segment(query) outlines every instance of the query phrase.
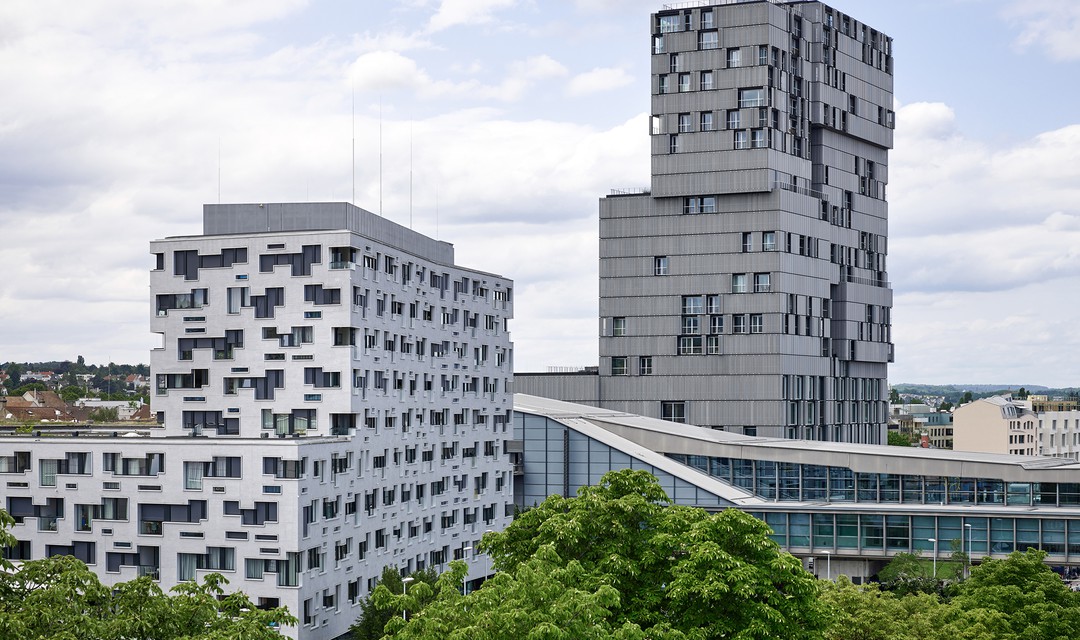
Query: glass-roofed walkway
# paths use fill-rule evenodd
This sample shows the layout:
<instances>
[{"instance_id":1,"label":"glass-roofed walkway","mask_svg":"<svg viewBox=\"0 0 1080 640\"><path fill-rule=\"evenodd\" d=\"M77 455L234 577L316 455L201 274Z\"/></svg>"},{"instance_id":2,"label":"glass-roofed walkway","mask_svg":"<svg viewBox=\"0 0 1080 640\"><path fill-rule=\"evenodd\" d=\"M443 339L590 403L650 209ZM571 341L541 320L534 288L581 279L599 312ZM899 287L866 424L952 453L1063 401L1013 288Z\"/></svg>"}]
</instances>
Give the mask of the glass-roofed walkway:
<instances>
[{"instance_id":1,"label":"glass-roofed walkway","mask_svg":"<svg viewBox=\"0 0 1080 640\"><path fill-rule=\"evenodd\" d=\"M886 559L901 551L946 558L956 551L967 552L975 561L1033 547L1046 551L1051 564L1080 566L1080 465L1065 459L1009 456L911 448L755 438L520 394L515 397L515 438L521 442L523 470L518 486L519 505L527 507L554 493L571 496L582 486L594 483L608 470L629 467L647 469L656 475L675 502L713 510L729 507L742 509L765 521L773 530L773 539L809 564L814 557L851 576L872 576Z\"/></svg>"}]
</instances>

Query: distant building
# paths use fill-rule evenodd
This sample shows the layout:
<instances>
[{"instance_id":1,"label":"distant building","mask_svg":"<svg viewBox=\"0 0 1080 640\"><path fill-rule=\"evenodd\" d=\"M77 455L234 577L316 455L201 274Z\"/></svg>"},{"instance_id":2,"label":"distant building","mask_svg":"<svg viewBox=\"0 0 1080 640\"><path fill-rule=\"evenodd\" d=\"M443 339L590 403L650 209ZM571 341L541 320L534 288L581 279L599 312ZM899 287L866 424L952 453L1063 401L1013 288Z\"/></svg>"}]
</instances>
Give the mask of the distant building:
<instances>
[{"instance_id":1,"label":"distant building","mask_svg":"<svg viewBox=\"0 0 1080 640\"><path fill-rule=\"evenodd\" d=\"M886 271L888 152L893 143L892 38L820 2L745 2L671 4L652 16L651 189L644 193L614 193L600 202L600 363L598 375L517 374L517 391L749 435L867 443L884 443L887 419L887 364L893 360L891 337L892 292Z\"/></svg>"},{"instance_id":2,"label":"distant building","mask_svg":"<svg viewBox=\"0 0 1080 640\"><path fill-rule=\"evenodd\" d=\"M1038 418L1026 403L1002 396L995 396L975 400L953 410L953 450L1031 456L1038 454Z\"/></svg>"}]
</instances>

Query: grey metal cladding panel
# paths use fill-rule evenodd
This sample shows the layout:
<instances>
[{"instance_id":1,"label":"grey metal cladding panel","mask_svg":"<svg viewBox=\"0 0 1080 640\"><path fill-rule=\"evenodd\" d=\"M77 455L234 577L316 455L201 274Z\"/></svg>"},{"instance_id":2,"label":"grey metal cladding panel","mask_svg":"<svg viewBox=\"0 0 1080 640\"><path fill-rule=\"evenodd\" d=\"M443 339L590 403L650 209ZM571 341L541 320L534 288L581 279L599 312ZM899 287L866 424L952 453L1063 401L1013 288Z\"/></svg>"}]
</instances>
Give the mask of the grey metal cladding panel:
<instances>
[{"instance_id":1,"label":"grey metal cladding panel","mask_svg":"<svg viewBox=\"0 0 1080 640\"><path fill-rule=\"evenodd\" d=\"M750 162L758 168L715 172L710 174L696 174L689 172L689 168L684 168L682 172L654 174L652 185L653 194L657 197L668 197L739 193L757 193L770 191L773 183L773 171L765 167L766 162ZM747 150L739 153L756 153L764 150ZM758 157L764 159L766 155L762 152ZM705 186L714 187L704 191Z\"/></svg>"},{"instance_id":2,"label":"grey metal cladding panel","mask_svg":"<svg viewBox=\"0 0 1080 640\"><path fill-rule=\"evenodd\" d=\"M596 403L597 375L556 375L548 374L534 375L515 373L515 392L572 402L578 402L587 404Z\"/></svg>"},{"instance_id":3,"label":"grey metal cladding panel","mask_svg":"<svg viewBox=\"0 0 1080 640\"><path fill-rule=\"evenodd\" d=\"M640 216L652 210L653 200L648 194L611 196L599 199L599 216L602 229L606 219L619 219L617 218Z\"/></svg>"}]
</instances>

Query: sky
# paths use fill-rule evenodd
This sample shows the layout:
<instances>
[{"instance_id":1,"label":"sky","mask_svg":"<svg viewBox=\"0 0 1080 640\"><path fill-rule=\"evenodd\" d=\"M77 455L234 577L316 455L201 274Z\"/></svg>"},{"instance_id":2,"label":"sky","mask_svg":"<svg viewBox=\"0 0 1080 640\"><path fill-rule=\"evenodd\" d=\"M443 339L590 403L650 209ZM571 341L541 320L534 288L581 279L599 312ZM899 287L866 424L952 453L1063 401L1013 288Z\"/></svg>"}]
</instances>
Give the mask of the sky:
<instances>
[{"instance_id":1,"label":"sky","mask_svg":"<svg viewBox=\"0 0 1080 640\"><path fill-rule=\"evenodd\" d=\"M0 10L0 361L74 360L80 354L91 364L146 362L160 339L150 333L149 241L169 236L199 234L203 202L348 201L456 246L457 263L515 279L515 367L519 372L597 363L597 201L612 189L648 187L649 15L662 4L638 0L136 0L4 0ZM890 166L889 276L894 289L892 382L1080 385L1080 295L1080 184L1080 3L1073 0L834 0L832 6L894 37L897 126Z\"/></svg>"}]
</instances>

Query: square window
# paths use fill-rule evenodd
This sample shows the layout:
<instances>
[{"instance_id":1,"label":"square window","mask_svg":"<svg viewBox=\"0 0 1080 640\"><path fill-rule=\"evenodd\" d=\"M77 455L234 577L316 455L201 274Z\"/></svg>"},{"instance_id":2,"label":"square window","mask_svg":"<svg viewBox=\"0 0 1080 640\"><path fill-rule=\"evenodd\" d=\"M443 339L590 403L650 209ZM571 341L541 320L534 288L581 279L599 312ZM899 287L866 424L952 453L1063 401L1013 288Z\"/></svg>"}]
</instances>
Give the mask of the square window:
<instances>
[{"instance_id":1,"label":"square window","mask_svg":"<svg viewBox=\"0 0 1080 640\"><path fill-rule=\"evenodd\" d=\"M734 132L734 149L746 149L750 148L750 143L749 132L746 130L738 130Z\"/></svg>"},{"instance_id":2,"label":"square window","mask_svg":"<svg viewBox=\"0 0 1080 640\"><path fill-rule=\"evenodd\" d=\"M750 333L757 334L763 333L763 314L750 314Z\"/></svg>"},{"instance_id":3,"label":"square window","mask_svg":"<svg viewBox=\"0 0 1080 640\"><path fill-rule=\"evenodd\" d=\"M678 355L702 355L702 340L701 336L680 336L678 339Z\"/></svg>"},{"instance_id":4,"label":"square window","mask_svg":"<svg viewBox=\"0 0 1080 640\"><path fill-rule=\"evenodd\" d=\"M720 335L708 335L706 341L706 353L709 355L718 355L721 353L720 348Z\"/></svg>"},{"instance_id":5,"label":"square window","mask_svg":"<svg viewBox=\"0 0 1080 640\"><path fill-rule=\"evenodd\" d=\"M686 403L683 401L663 401L661 404L661 419L679 423L686 423Z\"/></svg>"},{"instance_id":6,"label":"square window","mask_svg":"<svg viewBox=\"0 0 1080 640\"><path fill-rule=\"evenodd\" d=\"M746 274L732 274L732 293L748 293L748 282Z\"/></svg>"},{"instance_id":7,"label":"square window","mask_svg":"<svg viewBox=\"0 0 1080 640\"><path fill-rule=\"evenodd\" d=\"M730 130L739 129L740 125L740 112L737 110L729 110L727 113L727 128Z\"/></svg>"},{"instance_id":8,"label":"square window","mask_svg":"<svg viewBox=\"0 0 1080 640\"><path fill-rule=\"evenodd\" d=\"M654 275L668 275L669 271L669 262L667 256L656 256L654 259Z\"/></svg>"},{"instance_id":9,"label":"square window","mask_svg":"<svg viewBox=\"0 0 1080 640\"><path fill-rule=\"evenodd\" d=\"M626 317L614 317L612 320L612 336L626 336Z\"/></svg>"},{"instance_id":10,"label":"square window","mask_svg":"<svg viewBox=\"0 0 1080 640\"><path fill-rule=\"evenodd\" d=\"M762 236L762 251L775 251L777 247L776 240L776 232L772 231L764 232Z\"/></svg>"},{"instance_id":11,"label":"square window","mask_svg":"<svg viewBox=\"0 0 1080 640\"><path fill-rule=\"evenodd\" d=\"M754 276L754 290L756 293L767 292L771 291L771 274L767 273L756 273Z\"/></svg>"},{"instance_id":12,"label":"square window","mask_svg":"<svg viewBox=\"0 0 1080 640\"><path fill-rule=\"evenodd\" d=\"M623 376L628 375L627 362L627 357L612 357L611 362L611 375L616 376Z\"/></svg>"},{"instance_id":13,"label":"square window","mask_svg":"<svg viewBox=\"0 0 1080 640\"><path fill-rule=\"evenodd\" d=\"M639 358L639 375L652 375L653 371L653 364L651 356L643 356Z\"/></svg>"},{"instance_id":14,"label":"square window","mask_svg":"<svg viewBox=\"0 0 1080 640\"><path fill-rule=\"evenodd\" d=\"M763 148L767 147L767 142L766 131L763 129L753 129L751 132L751 147L756 148Z\"/></svg>"},{"instance_id":15,"label":"square window","mask_svg":"<svg viewBox=\"0 0 1080 640\"><path fill-rule=\"evenodd\" d=\"M747 333L747 318L745 314L737 314L733 316L733 333L738 334L743 334Z\"/></svg>"},{"instance_id":16,"label":"square window","mask_svg":"<svg viewBox=\"0 0 1080 640\"><path fill-rule=\"evenodd\" d=\"M682 133L692 132L692 125L691 114L687 113L683 113L678 115L678 131Z\"/></svg>"},{"instance_id":17,"label":"square window","mask_svg":"<svg viewBox=\"0 0 1080 640\"><path fill-rule=\"evenodd\" d=\"M722 315L712 315L710 318L710 334L723 334L724 330L724 323Z\"/></svg>"},{"instance_id":18,"label":"square window","mask_svg":"<svg viewBox=\"0 0 1080 640\"><path fill-rule=\"evenodd\" d=\"M682 316L681 329L681 333L685 335L695 335L700 333L700 320L698 316L690 315Z\"/></svg>"},{"instance_id":19,"label":"square window","mask_svg":"<svg viewBox=\"0 0 1080 640\"><path fill-rule=\"evenodd\" d=\"M697 314L701 314L703 307L702 305L703 301L702 296L682 296L682 314L686 315Z\"/></svg>"},{"instance_id":20,"label":"square window","mask_svg":"<svg viewBox=\"0 0 1080 640\"><path fill-rule=\"evenodd\" d=\"M760 88L749 88L738 90L738 100L739 108L753 108L766 106L765 95L764 89Z\"/></svg>"},{"instance_id":21,"label":"square window","mask_svg":"<svg viewBox=\"0 0 1080 640\"><path fill-rule=\"evenodd\" d=\"M713 112L701 112L700 117L700 131L710 131L714 130Z\"/></svg>"},{"instance_id":22,"label":"square window","mask_svg":"<svg viewBox=\"0 0 1080 640\"><path fill-rule=\"evenodd\" d=\"M660 75L658 81L658 94L664 94L669 93L669 83L667 75Z\"/></svg>"},{"instance_id":23,"label":"square window","mask_svg":"<svg viewBox=\"0 0 1080 640\"><path fill-rule=\"evenodd\" d=\"M701 213L716 213L716 196L705 196L701 198Z\"/></svg>"},{"instance_id":24,"label":"square window","mask_svg":"<svg viewBox=\"0 0 1080 640\"><path fill-rule=\"evenodd\" d=\"M739 67L741 58L740 49L736 48L728 48L726 59L728 68L734 68Z\"/></svg>"},{"instance_id":25,"label":"square window","mask_svg":"<svg viewBox=\"0 0 1080 640\"><path fill-rule=\"evenodd\" d=\"M714 76L712 71L702 71L700 74L699 90L710 90L714 89Z\"/></svg>"},{"instance_id":26,"label":"square window","mask_svg":"<svg viewBox=\"0 0 1080 640\"><path fill-rule=\"evenodd\" d=\"M717 31L701 31L699 34L699 49L705 50L712 49L717 49L719 46L719 39Z\"/></svg>"},{"instance_id":27,"label":"square window","mask_svg":"<svg viewBox=\"0 0 1080 640\"><path fill-rule=\"evenodd\" d=\"M712 10L703 10L700 15L700 29L711 29L715 27L714 20L714 14Z\"/></svg>"},{"instance_id":28,"label":"square window","mask_svg":"<svg viewBox=\"0 0 1080 640\"><path fill-rule=\"evenodd\" d=\"M690 73L681 73L678 77L678 88L679 92L689 92L691 89Z\"/></svg>"}]
</instances>

